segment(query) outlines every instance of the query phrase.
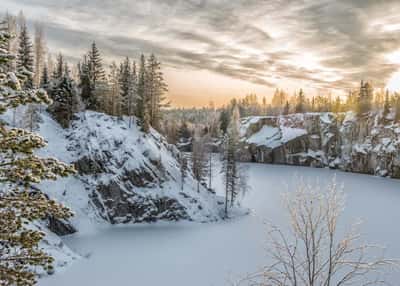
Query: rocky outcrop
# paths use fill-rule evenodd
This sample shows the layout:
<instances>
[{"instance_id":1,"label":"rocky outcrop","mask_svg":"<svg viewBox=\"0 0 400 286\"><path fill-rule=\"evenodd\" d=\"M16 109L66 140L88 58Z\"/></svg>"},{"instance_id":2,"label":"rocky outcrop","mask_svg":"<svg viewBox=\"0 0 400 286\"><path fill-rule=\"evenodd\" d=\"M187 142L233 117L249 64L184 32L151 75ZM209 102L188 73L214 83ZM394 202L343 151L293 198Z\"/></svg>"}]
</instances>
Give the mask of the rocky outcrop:
<instances>
[{"instance_id":1,"label":"rocky outcrop","mask_svg":"<svg viewBox=\"0 0 400 286\"><path fill-rule=\"evenodd\" d=\"M241 130L244 146L241 152L241 161L248 161L266 163L335 168L351 172L370 174L400 178L400 125L392 121L392 114L383 119L380 112L372 113L359 117L351 112L338 114L330 113L317 113L295 114L284 116L258 117L243 118Z\"/></svg>"},{"instance_id":2,"label":"rocky outcrop","mask_svg":"<svg viewBox=\"0 0 400 286\"><path fill-rule=\"evenodd\" d=\"M167 143L165 139L158 133L152 129L148 134L142 132L134 122L130 127L128 121L93 112L86 112L79 115L78 120L72 121L72 129L69 136L70 146L70 151L74 153L72 157L77 158L74 163L79 175L80 180L84 182L92 204L95 208L99 216L113 224L122 223L152 222L159 220L189 220L206 221L219 219L219 208L216 196L202 187L200 192L196 192L196 184L190 172L186 176L183 192L180 185L180 167L177 158L180 154L176 147Z\"/></svg>"},{"instance_id":3,"label":"rocky outcrop","mask_svg":"<svg viewBox=\"0 0 400 286\"><path fill-rule=\"evenodd\" d=\"M58 219L51 216L50 216L47 221L47 226L50 231L60 236L68 235L77 232L77 231L73 225L69 222L65 220Z\"/></svg>"}]
</instances>

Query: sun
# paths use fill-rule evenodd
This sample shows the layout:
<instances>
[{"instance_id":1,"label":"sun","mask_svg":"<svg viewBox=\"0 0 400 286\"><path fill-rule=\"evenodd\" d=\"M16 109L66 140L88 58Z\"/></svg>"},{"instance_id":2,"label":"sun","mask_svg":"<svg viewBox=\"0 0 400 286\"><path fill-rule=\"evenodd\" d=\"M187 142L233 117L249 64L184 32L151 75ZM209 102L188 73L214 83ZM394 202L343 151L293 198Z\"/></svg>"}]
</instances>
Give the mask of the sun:
<instances>
[{"instance_id":1,"label":"sun","mask_svg":"<svg viewBox=\"0 0 400 286\"><path fill-rule=\"evenodd\" d=\"M400 90L400 71L399 71L395 73L394 73L389 80L386 86L387 89L392 92L399 92Z\"/></svg>"}]
</instances>

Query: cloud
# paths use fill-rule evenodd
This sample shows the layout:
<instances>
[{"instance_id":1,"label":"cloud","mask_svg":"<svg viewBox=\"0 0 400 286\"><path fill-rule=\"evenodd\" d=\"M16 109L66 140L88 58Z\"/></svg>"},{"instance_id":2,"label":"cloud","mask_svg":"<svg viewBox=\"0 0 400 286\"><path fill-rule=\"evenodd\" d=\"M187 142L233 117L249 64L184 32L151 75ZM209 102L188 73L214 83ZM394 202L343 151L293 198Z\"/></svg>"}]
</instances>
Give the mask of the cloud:
<instances>
[{"instance_id":1,"label":"cloud","mask_svg":"<svg viewBox=\"0 0 400 286\"><path fill-rule=\"evenodd\" d=\"M362 79L368 79L382 86L394 72L400 69L397 63L389 63L385 55L400 48L400 2L396 0L377 1L373 0L303 0L237 0L117 0L113 1L101 0L3 0L5 7L9 7L13 13L22 8L30 20L41 20L46 22L49 42L53 49L60 49L72 58L78 58L92 40L96 40L106 56L110 58L127 56L136 57L142 52L155 52L166 65L181 68L207 70L233 78L271 87L291 82L307 85L319 89L347 89L357 84Z\"/></svg>"}]
</instances>

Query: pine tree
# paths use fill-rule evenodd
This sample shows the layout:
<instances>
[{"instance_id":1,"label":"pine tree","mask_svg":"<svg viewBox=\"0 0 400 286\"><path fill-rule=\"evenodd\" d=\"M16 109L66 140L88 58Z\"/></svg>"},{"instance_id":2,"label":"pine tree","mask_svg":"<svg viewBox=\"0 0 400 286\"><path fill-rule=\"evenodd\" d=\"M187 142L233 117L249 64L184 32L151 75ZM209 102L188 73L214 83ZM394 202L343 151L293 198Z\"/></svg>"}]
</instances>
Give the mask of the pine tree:
<instances>
[{"instance_id":1,"label":"pine tree","mask_svg":"<svg viewBox=\"0 0 400 286\"><path fill-rule=\"evenodd\" d=\"M120 88L120 70L117 66L115 62L113 62L110 67L110 72L109 76L111 88L111 109L110 114L113 115L121 116L122 115L121 111L122 105L120 94L121 93Z\"/></svg>"},{"instance_id":2,"label":"pine tree","mask_svg":"<svg viewBox=\"0 0 400 286\"><path fill-rule=\"evenodd\" d=\"M357 106L357 110L356 110L358 115L362 115L370 111L372 106L373 94L373 89L370 83L368 82L364 83L364 81L361 81L360 91L359 92Z\"/></svg>"},{"instance_id":3,"label":"pine tree","mask_svg":"<svg viewBox=\"0 0 400 286\"><path fill-rule=\"evenodd\" d=\"M306 110L306 99L304 93L302 89L301 88L297 97L297 103L295 108L295 112L298 113L304 113Z\"/></svg>"},{"instance_id":4,"label":"pine tree","mask_svg":"<svg viewBox=\"0 0 400 286\"><path fill-rule=\"evenodd\" d=\"M50 270L53 259L38 246L44 236L43 232L28 227L29 223L46 217L50 215L56 218L67 218L71 216L71 212L63 206L48 198L39 191L33 191L31 186L46 178L54 180L59 176L66 176L74 172L73 168L52 158L41 158L33 154L33 150L46 146L45 140L39 136L22 129L10 129L1 121L0 126L0 176L3 183L0 192L0 285L31 285L35 284L34 268L38 266ZM11 37L5 29L0 29L0 113L4 113L8 109L27 104L51 103L44 90L22 89L20 79L13 73L8 71L9 61L14 58L6 49Z\"/></svg>"},{"instance_id":5,"label":"pine tree","mask_svg":"<svg viewBox=\"0 0 400 286\"><path fill-rule=\"evenodd\" d=\"M288 115L290 112L290 108L289 101L286 101L285 107L284 107L283 111L283 115Z\"/></svg>"},{"instance_id":6,"label":"pine tree","mask_svg":"<svg viewBox=\"0 0 400 286\"><path fill-rule=\"evenodd\" d=\"M394 101L395 117L395 122L400 122L400 94L398 94L396 93L394 97Z\"/></svg>"},{"instance_id":7,"label":"pine tree","mask_svg":"<svg viewBox=\"0 0 400 286\"><path fill-rule=\"evenodd\" d=\"M81 92L81 97L83 102L86 106L88 108L94 108L97 104L92 87L90 76L89 65L87 58L87 56L84 56L82 62L81 61L78 65L79 81L80 79L79 85Z\"/></svg>"},{"instance_id":8,"label":"pine tree","mask_svg":"<svg viewBox=\"0 0 400 286\"><path fill-rule=\"evenodd\" d=\"M23 21L19 35L19 45L17 57L17 66L18 74L20 78L23 83L24 87L29 88L33 87L33 75L34 67L33 48L25 21Z\"/></svg>"},{"instance_id":9,"label":"pine tree","mask_svg":"<svg viewBox=\"0 0 400 286\"><path fill-rule=\"evenodd\" d=\"M219 119L220 123L220 128L223 134L224 134L228 131L227 130L229 124L230 118L229 113L229 109L227 108L223 108L221 111Z\"/></svg>"},{"instance_id":10,"label":"pine tree","mask_svg":"<svg viewBox=\"0 0 400 286\"><path fill-rule=\"evenodd\" d=\"M130 61L127 57L121 65L120 70L119 82L120 88L120 96L122 103L122 113L130 117L129 124L130 126L132 122L133 109L136 96L136 81L137 83L136 66L134 62L132 66Z\"/></svg>"},{"instance_id":11,"label":"pine tree","mask_svg":"<svg viewBox=\"0 0 400 286\"><path fill-rule=\"evenodd\" d=\"M93 42L91 48L91 49L88 54L88 63L90 79L92 85L92 89L95 90L98 82L104 81L105 77L105 72L102 65L102 59L99 51L97 47L95 42Z\"/></svg>"},{"instance_id":12,"label":"pine tree","mask_svg":"<svg viewBox=\"0 0 400 286\"><path fill-rule=\"evenodd\" d=\"M53 115L58 122L65 128L69 127L71 121L74 113L77 111L79 101L77 92L77 88L75 82L71 79L69 70L67 65L65 63L61 77L53 79L48 90L48 92L53 102L53 104L49 106L49 110Z\"/></svg>"},{"instance_id":13,"label":"pine tree","mask_svg":"<svg viewBox=\"0 0 400 286\"><path fill-rule=\"evenodd\" d=\"M57 55L57 60L55 68L53 72L53 79L61 79L63 77L65 66L63 55L60 52L58 56Z\"/></svg>"},{"instance_id":14,"label":"pine tree","mask_svg":"<svg viewBox=\"0 0 400 286\"><path fill-rule=\"evenodd\" d=\"M383 110L383 114L382 116L384 121L385 121L387 116L389 115L390 111L390 101L389 92L387 89L386 91L384 103Z\"/></svg>"},{"instance_id":15,"label":"pine tree","mask_svg":"<svg viewBox=\"0 0 400 286\"><path fill-rule=\"evenodd\" d=\"M150 125L159 130L159 125L161 118L161 109L169 105L164 103L165 99L166 99L165 94L167 90L167 86L164 80L163 75L161 71L161 63L157 61L157 59L153 53L148 60L146 69L145 86L145 93L147 98L149 102L148 105L150 121Z\"/></svg>"},{"instance_id":16,"label":"pine tree","mask_svg":"<svg viewBox=\"0 0 400 286\"><path fill-rule=\"evenodd\" d=\"M40 80L40 87L46 90L49 86L49 78L48 69L47 65L44 65L42 70L42 74Z\"/></svg>"},{"instance_id":17,"label":"pine tree","mask_svg":"<svg viewBox=\"0 0 400 286\"><path fill-rule=\"evenodd\" d=\"M149 101L148 94L146 91L146 64L144 55L142 54L140 58L140 66L138 76L137 90L136 113L137 118L141 121L142 129L143 131L148 132L150 127Z\"/></svg>"}]
</instances>

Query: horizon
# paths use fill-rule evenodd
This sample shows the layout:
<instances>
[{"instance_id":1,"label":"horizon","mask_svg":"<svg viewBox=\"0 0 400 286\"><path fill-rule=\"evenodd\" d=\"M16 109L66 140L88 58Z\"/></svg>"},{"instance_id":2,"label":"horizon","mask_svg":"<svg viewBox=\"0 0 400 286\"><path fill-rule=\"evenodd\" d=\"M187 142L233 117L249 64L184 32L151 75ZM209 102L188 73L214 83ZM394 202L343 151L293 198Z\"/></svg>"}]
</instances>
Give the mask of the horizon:
<instances>
[{"instance_id":1,"label":"horizon","mask_svg":"<svg viewBox=\"0 0 400 286\"><path fill-rule=\"evenodd\" d=\"M206 107L212 100L216 106L222 106L234 98L241 98L254 92L260 98L265 97L270 100L277 87L291 94L302 88L308 96L323 94L345 95L351 89L358 88L360 80L371 81L374 87L396 91L400 89L400 38L395 36L400 32L400 2L391 0L381 4L373 1L305 1L299 4L284 0L265 3L258 1L240 1L233 3L229 1L137 1L133 3L121 0L110 4L105 1L102 6L96 1L63 1L3 0L8 12L16 15L22 10L29 25L39 21L44 24L47 43L52 54L61 52L72 62L77 61L87 50L92 40L96 42L104 58L104 65L127 56L136 60L141 53L155 53L163 64L163 69L169 88L168 97L174 107ZM100 20L96 17L100 14L105 16Z\"/></svg>"}]
</instances>

